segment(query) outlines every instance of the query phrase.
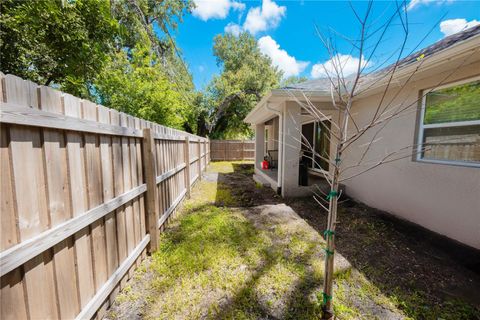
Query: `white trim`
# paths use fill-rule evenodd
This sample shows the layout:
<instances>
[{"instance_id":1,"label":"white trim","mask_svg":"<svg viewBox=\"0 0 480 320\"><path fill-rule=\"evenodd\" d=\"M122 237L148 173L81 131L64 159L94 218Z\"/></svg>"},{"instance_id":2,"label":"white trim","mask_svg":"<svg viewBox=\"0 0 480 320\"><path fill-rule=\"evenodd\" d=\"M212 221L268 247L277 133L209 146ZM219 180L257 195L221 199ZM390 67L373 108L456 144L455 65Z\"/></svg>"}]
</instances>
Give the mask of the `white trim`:
<instances>
[{"instance_id":1,"label":"white trim","mask_svg":"<svg viewBox=\"0 0 480 320\"><path fill-rule=\"evenodd\" d=\"M315 158L316 150L315 152L316 142L315 135L316 131L317 123L326 121L330 121L331 123L331 116L329 117L324 117L324 120L317 120L319 119L311 120L306 121L308 122L301 123L301 126L312 123L312 121L314 125L313 134L313 141L312 146L313 150L312 157L312 166L307 169L312 170L313 170L318 173L323 174L327 173L328 174L329 174L330 166L331 165L328 161L329 170L325 170L322 168L315 168ZM330 157L330 153L331 141L329 141L329 155ZM301 144L300 149L302 146ZM303 132L302 135L303 137Z\"/></svg>"},{"instance_id":2,"label":"white trim","mask_svg":"<svg viewBox=\"0 0 480 320\"><path fill-rule=\"evenodd\" d=\"M426 88L421 91L422 98L418 129L417 150L416 161L427 163L443 164L459 166L474 167L480 167L480 163L469 161L433 159L424 158L422 150L425 129L440 128L457 127L475 125L480 125L480 120L461 121L429 124L424 124L425 111L426 107L426 96L428 95L423 93L426 91L431 91L431 92L457 86L468 83L480 80L480 76L473 77L453 82L437 87Z\"/></svg>"},{"instance_id":3,"label":"white trim","mask_svg":"<svg viewBox=\"0 0 480 320\"><path fill-rule=\"evenodd\" d=\"M445 160L429 159L421 158L416 160L419 162L426 163L449 165L467 167L471 167L480 168L480 163L467 162L466 160L465 162L459 161Z\"/></svg>"},{"instance_id":4,"label":"white trim","mask_svg":"<svg viewBox=\"0 0 480 320\"><path fill-rule=\"evenodd\" d=\"M469 120L471 121L467 121L447 122L442 123L426 124L428 125L423 124L423 128L425 129L438 128L457 127L466 126L476 125L480 125L480 120Z\"/></svg>"}]
</instances>

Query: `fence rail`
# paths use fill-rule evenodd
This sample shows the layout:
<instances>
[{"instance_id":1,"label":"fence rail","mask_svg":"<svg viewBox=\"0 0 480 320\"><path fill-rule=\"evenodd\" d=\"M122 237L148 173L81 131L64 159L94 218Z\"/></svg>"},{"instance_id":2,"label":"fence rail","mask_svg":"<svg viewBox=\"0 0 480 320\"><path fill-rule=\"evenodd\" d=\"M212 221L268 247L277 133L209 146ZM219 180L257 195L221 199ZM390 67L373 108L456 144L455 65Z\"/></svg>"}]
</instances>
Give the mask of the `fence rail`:
<instances>
[{"instance_id":1,"label":"fence rail","mask_svg":"<svg viewBox=\"0 0 480 320\"><path fill-rule=\"evenodd\" d=\"M254 160L255 145L253 140L211 140L210 142L211 148L210 160L214 161L221 161L244 160Z\"/></svg>"},{"instance_id":2,"label":"fence rail","mask_svg":"<svg viewBox=\"0 0 480 320\"><path fill-rule=\"evenodd\" d=\"M157 249L159 232L185 197L189 196L191 187L201 176L209 161L210 145L207 139L146 121L13 76L0 73L1 169L0 173L1 217L0 265L1 287L1 319L72 319L101 318L110 302L131 276L134 269L147 253Z\"/></svg>"}]
</instances>

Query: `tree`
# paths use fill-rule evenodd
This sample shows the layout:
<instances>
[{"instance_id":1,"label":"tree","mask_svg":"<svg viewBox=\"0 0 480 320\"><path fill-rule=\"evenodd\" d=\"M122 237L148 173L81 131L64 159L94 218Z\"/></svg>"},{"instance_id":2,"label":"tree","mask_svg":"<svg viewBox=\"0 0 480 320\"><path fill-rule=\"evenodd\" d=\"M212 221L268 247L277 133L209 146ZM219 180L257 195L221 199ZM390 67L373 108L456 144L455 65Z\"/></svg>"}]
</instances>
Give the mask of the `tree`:
<instances>
[{"instance_id":1,"label":"tree","mask_svg":"<svg viewBox=\"0 0 480 320\"><path fill-rule=\"evenodd\" d=\"M410 34L406 2L396 3L391 12L387 13L384 22L372 18L373 1L368 1L365 11L362 15L350 4L360 30L357 36L345 36L333 30L334 36L329 36L317 29L317 33L329 56L329 63L322 65L326 80L330 87L331 100L335 113L330 117L310 100L308 93L301 90L289 90L291 98L295 100L310 117L319 122L329 119L330 125L321 127L328 132L326 136L331 146L330 154L319 154L303 135L300 142L311 156L311 160L319 165L323 162L328 164L331 169L322 173L329 186L328 193L324 193L320 187L313 197L322 209L328 211L327 228L324 233L326 241L326 252L323 291L323 319L330 319L334 316L332 307L335 247L338 201L341 195L340 186L342 182L363 174L384 164L411 157L417 153L426 151L429 147L415 145L403 146L397 150L389 151L380 157L369 158L369 154L382 132L389 122L401 116L405 113L414 111L419 101L436 88L425 91L415 102L397 101L425 60L423 54L416 57L411 55L418 45L410 52L406 52L406 44ZM381 90L378 94L378 103L374 103L374 111L362 125L356 122L354 114L359 112L354 108L354 100L374 84L381 84ZM339 53L337 45L339 39L347 42L351 47L351 54L358 57L354 67L355 73L348 76L344 74L346 62ZM397 47L393 48L393 54L377 53L392 27L400 28L401 38ZM348 150L361 138L367 141L361 145L364 149L356 159L349 157ZM468 108L472 109L475 92L475 88L461 88L471 94L463 95L460 99L464 99ZM415 67L401 78L397 78L398 72L404 65L411 65L415 63ZM376 66L391 63L389 67L377 71L369 69L374 58ZM442 85L459 67L437 81L437 87ZM436 112L442 113L449 102L439 102ZM301 127L297 127L301 134Z\"/></svg>"},{"instance_id":2,"label":"tree","mask_svg":"<svg viewBox=\"0 0 480 320\"><path fill-rule=\"evenodd\" d=\"M103 104L158 123L164 125L193 132L196 128L194 116L196 109L192 108L195 96L192 77L170 32L176 30L184 15L191 11L193 7L193 2L188 0L168 0L164 1L154 0L112 0L111 9L115 18L118 22L121 36L116 40L116 53L110 57L106 70L100 74L95 84L96 90Z\"/></svg>"},{"instance_id":3,"label":"tree","mask_svg":"<svg viewBox=\"0 0 480 320\"><path fill-rule=\"evenodd\" d=\"M189 106L182 98L179 91L169 80L163 71L149 45L147 38L143 44L139 42L127 55L127 51L119 50L114 56L110 57L104 69L96 79L96 89L101 104L157 123L176 128L182 129L187 117Z\"/></svg>"},{"instance_id":4,"label":"tree","mask_svg":"<svg viewBox=\"0 0 480 320\"><path fill-rule=\"evenodd\" d=\"M186 129L192 129L192 108L185 107L192 104L194 96L192 77L170 32L175 29L184 15L192 9L194 2L173 0L162 1L154 0L77 0L73 1L55 0L30 1L7 0L2 3L0 23L0 69L4 72L14 74L41 84L53 86L68 93L98 101L109 107L114 108L164 124ZM147 99L140 99L144 94Z\"/></svg>"},{"instance_id":5,"label":"tree","mask_svg":"<svg viewBox=\"0 0 480 320\"><path fill-rule=\"evenodd\" d=\"M290 76L290 77L283 79L282 80L279 85L280 88L284 88L289 86L290 85L296 84L304 82L308 80L308 78L303 76Z\"/></svg>"},{"instance_id":6,"label":"tree","mask_svg":"<svg viewBox=\"0 0 480 320\"><path fill-rule=\"evenodd\" d=\"M113 40L118 30L117 22L111 17L109 1L87 0L68 1L52 0L35 1L7 0L1 4L0 33L1 38L0 49L0 68L3 72L15 74L24 78L46 85L54 84L67 92L84 97L90 96L89 87L97 73L105 63L113 48Z\"/></svg>"},{"instance_id":7,"label":"tree","mask_svg":"<svg viewBox=\"0 0 480 320\"><path fill-rule=\"evenodd\" d=\"M213 78L204 96L211 108L209 114L209 126L208 130L211 138L223 138L246 137L253 135L243 120L248 113L267 91L277 86L283 73L272 65L270 58L261 53L253 36L245 32L237 36L230 34L219 35L215 37L213 50L217 59L217 63L222 69L221 74Z\"/></svg>"}]
</instances>

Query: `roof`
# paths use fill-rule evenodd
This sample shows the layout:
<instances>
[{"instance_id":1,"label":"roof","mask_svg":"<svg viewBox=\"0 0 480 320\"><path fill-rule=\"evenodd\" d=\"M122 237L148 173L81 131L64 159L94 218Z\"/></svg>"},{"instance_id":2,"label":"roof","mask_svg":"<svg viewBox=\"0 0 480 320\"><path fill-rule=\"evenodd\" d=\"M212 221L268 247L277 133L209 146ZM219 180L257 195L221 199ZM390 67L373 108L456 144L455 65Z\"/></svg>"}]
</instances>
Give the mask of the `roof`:
<instances>
[{"instance_id":1,"label":"roof","mask_svg":"<svg viewBox=\"0 0 480 320\"><path fill-rule=\"evenodd\" d=\"M423 55L426 57L431 56L438 52L442 51L456 44L466 40L472 37L480 34L480 24L460 32L456 33L447 37L400 60L397 68L399 69L407 66L417 61L417 58ZM330 94L331 86L331 81L327 78L320 78L318 79L310 80L280 88L280 90L301 90L325 92L326 94ZM384 68L371 74L362 75L364 84L379 78L392 70L395 64L392 64ZM353 80L354 76L352 75L345 78L345 81L347 85Z\"/></svg>"},{"instance_id":2,"label":"roof","mask_svg":"<svg viewBox=\"0 0 480 320\"><path fill-rule=\"evenodd\" d=\"M394 77L399 78L409 74L410 70L416 67L420 57L422 57L422 71L443 64L445 60L455 56L469 51L478 49L480 40L480 25L478 25L447 37L402 59L398 63ZM249 114L245 117L244 121L250 123L254 123L259 111L273 98L291 97L292 95L305 94L320 101L324 99L331 99L331 81L327 78L321 78L290 85L279 89L274 89L267 93ZM372 73L362 75L359 80L359 89L362 90L362 95L367 96L375 92L375 88L380 88L389 77L388 75L396 64L391 65ZM345 78L345 84L348 89L353 83L355 75L351 75Z\"/></svg>"}]
</instances>

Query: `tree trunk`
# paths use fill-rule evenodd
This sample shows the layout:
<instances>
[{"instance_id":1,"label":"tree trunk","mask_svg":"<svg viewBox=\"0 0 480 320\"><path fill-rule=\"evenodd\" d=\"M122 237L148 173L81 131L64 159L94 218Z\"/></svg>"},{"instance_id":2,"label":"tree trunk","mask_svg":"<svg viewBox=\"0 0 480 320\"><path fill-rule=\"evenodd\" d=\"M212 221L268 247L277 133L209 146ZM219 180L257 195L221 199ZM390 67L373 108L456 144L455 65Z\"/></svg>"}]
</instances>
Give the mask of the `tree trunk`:
<instances>
[{"instance_id":1,"label":"tree trunk","mask_svg":"<svg viewBox=\"0 0 480 320\"><path fill-rule=\"evenodd\" d=\"M332 301L333 295L334 260L335 250L335 233L337 217L337 208L339 192L339 169L338 165L340 161L342 144L341 142L337 147L336 154L336 165L334 170L331 189L328 196L329 202L329 209L327 221L327 227L324 233L326 239L324 280L322 314L322 319L333 319L333 305Z\"/></svg>"}]
</instances>

